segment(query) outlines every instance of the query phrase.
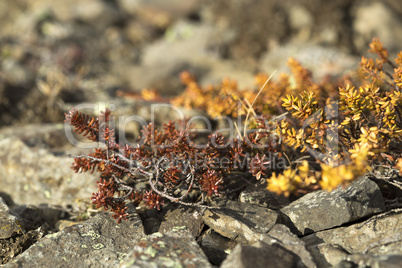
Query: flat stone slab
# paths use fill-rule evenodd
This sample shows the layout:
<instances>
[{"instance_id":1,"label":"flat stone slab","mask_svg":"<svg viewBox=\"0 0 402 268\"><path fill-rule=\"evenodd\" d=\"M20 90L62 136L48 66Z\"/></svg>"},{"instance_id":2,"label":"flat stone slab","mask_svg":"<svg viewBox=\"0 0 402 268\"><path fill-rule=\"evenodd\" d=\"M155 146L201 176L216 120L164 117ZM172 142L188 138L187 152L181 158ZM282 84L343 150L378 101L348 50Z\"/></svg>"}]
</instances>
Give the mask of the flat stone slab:
<instances>
[{"instance_id":1,"label":"flat stone slab","mask_svg":"<svg viewBox=\"0 0 402 268\"><path fill-rule=\"evenodd\" d=\"M258 241L261 234L267 234L277 221L279 213L273 210L261 207L256 205L228 200L225 204L220 204L221 209L208 209L204 212L203 217L205 223L222 236L232 239L237 242L244 243L252 243Z\"/></svg>"},{"instance_id":2,"label":"flat stone slab","mask_svg":"<svg viewBox=\"0 0 402 268\"><path fill-rule=\"evenodd\" d=\"M316 191L305 195L282 209L280 210L285 216L285 220L287 224L293 231L299 235L303 235L328 229L381 212L385 211L385 203L380 190L376 183L365 177L362 177L351 183L346 189L339 187L335 190L331 192L323 191Z\"/></svg>"},{"instance_id":3,"label":"flat stone slab","mask_svg":"<svg viewBox=\"0 0 402 268\"><path fill-rule=\"evenodd\" d=\"M340 246L350 254L364 254L368 253L377 254L398 254L402 255L402 212L396 214L382 217L375 219L370 219L362 223L358 223L347 227L341 227L329 230L319 232L307 236L302 239L308 247L315 245L319 245L323 243Z\"/></svg>"}]
</instances>

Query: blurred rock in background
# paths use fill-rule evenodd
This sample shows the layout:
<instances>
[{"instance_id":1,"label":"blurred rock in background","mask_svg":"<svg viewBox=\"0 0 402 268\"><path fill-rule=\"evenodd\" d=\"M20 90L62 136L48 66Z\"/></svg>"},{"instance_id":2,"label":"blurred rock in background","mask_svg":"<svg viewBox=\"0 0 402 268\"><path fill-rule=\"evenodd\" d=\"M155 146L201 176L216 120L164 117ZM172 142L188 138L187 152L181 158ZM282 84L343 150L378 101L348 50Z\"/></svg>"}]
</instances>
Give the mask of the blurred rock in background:
<instances>
[{"instance_id":1,"label":"blurred rock in background","mask_svg":"<svg viewBox=\"0 0 402 268\"><path fill-rule=\"evenodd\" d=\"M402 8L399 0L349 0L329 1L319 0L261 1L251 0L231 1L215 0L199 1L193 0L187 1L139 0L92 0L84 1L40 0L36 1L17 0L0 2L0 127L20 124L63 122L64 112L76 103L108 101L121 106L123 101L115 92L138 92L144 88L154 88L164 97L178 95L183 89L177 75L185 69L197 75L201 84L215 83L226 77L238 80L240 88L253 86L253 75L259 72L288 71L286 64L289 57L293 57L312 70L315 79L319 80L325 77L336 78L356 68L360 57L367 54L368 43L378 36L394 57L401 48L402 38Z\"/></svg>"}]
</instances>

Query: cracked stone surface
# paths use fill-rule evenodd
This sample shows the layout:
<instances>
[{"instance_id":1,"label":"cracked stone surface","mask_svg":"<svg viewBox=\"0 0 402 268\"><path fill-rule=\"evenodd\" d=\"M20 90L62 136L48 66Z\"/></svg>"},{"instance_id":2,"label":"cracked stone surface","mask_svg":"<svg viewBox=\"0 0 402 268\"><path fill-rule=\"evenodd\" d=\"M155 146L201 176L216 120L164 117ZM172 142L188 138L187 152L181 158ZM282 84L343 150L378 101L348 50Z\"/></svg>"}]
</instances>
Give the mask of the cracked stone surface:
<instances>
[{"instance_id":1,"label":"cracked stone surface","mask_svg":"<svg viewBox=\"0 0 402 268\"><path fill-rule=\"evenodd\" d=\"M59 232L47 235L32 246L12 261L6 264L5 267L32 267L32 263L39 267L87 267L91 266L98 267L108 267L118 265L127 255L134 246L144 235L142 223L139 217L133 210L128 221L123 221L119 226L109 213L101 213L83 223L70 226L65 228Z\"/></svg>"},{"instance_id":2,"label":"cracked stone surface","mask_svg":"<svg viewBox=\"0 0 402 268\"><path fill-rule=\"evenodd\" d=\"M14 202L18 204L33 205L39 205L44 203L63 206L76 204L75 200L80 198L87 199L96 188L95 177L88 173L79 174L74 172L71 168L71 159L64 155L60 157L54 155L43 149L31 149L20 140L13 138L0 139L0 175L1 191L11 194Z\"/></svg>"},{"instance_id":3,"label":"cracked stone surface","mask_svg":"<svg viewBox=\"0 0 402 268\"><path fill-rule=\"evenodd\" d=\"M200 234L204 225L204 222L201 213L196 209L189 207L182 206L178 206L178 207L174 209L167 212L159 228L159 232L165 233L171 230L175 227L182 226L186 226L191 233L194 238L198 237Z\"/></svg>"},{"instance_id":4,"label":"cracked stone surface","mask_svg":"<svg viewBox=\"0 0 402 268\"><path fill-rule=\"evenodd\" d=\"M365 177L361 177L345 189L339 187L335 190L331 192L323 191L315 191L304 196L293 202L281 210L289 224L294 226L294 231L299 235L303 235L335 227L336 226L381 212L385 210L385 204L380 190L377 184Z\"/></svg>"},{"instance_id":5,"label":"cracked stone surface","mask_svg":"<svg viewBox=\"0 0 402 268\"><path fill-rule=\"evenodd\" d=\"M318 232L307 236L303 238L307 246L318 245L316 244L327 243L337 245L341 247L350 254L357 253L372 253L377 254L381 253L394 254L402 254L402 247L400 247L402 240L402 213L396 213L398 214L381 217L377 219L367 220L361 223L357 223L347 227L341 227L329 230ZM387 245L387 250L382 249L383 245Z\"/></svg>"},{"instance_id":6,"label":"cracked stone surface","mask_svg":"<svg viewBox=\"0 0 402 268\"><path fill-rule=\"evenodd\" d=\"M278 218L279 212L247 203L243 203L229 200L220 205L222 209L207 209L203 215L204 222L215 231L221 235L242 243L252 243L258 240L260 235L268 232L275 224Z\"/></svg>"},{"instance_id":7,"label":"cracked stone surface","mask_svg":"<svg viewBox=\"0 0 402 268\"><path fill-rule=\"evenodd\" d=\"M158 232L150 235L142 239L135 245L134 245L132 250L120 265L121 268L136 267L149 267L153 268L162 267L194 267L207 268L212 267L205 255L200 248L189 230L185 227L177 227L163 234Z\"/></svg>"}]
</instances>

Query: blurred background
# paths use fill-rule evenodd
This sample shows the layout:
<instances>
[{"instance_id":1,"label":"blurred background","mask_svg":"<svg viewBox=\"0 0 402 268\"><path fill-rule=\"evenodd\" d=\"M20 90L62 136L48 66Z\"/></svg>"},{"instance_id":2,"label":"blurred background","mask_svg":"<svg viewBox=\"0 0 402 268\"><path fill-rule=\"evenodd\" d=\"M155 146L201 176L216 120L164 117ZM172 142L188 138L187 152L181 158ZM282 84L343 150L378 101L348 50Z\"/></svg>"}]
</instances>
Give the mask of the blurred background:
<instances>
[{"instance_id":1,"label":"blurred background","mask_svg":"<svg viewBox=\"0 0 402 268\"><path fill-rule=\"evenodd\" d=\"M242 0L230 1L220 0L188 1L142 0L1 0L0 8L0 137L11 135L27 135L26 125L63 122L65 113L72 105L84 102L96 103L103 101L112 102L120 107L129 107L123 112L138 113L132 105L134 101L120 97L122 92L138 93L144 88L154 88L164 97L176 96L184 89L177 75L184 70L188 70L197 76L201 84L216 83L227 77L237 80L240 87L253 87L253 75L259 72L286 71L286 63L289 57L294 57L313 71L314 78L318 80L324 77L336 78L356 68L362 55L367 55L368 43L378 36L394 57L402 47L402 5L400 0L286 0ZM19 126L19 128L10 130L9 126Z\"/></svg>"}]
</instances>

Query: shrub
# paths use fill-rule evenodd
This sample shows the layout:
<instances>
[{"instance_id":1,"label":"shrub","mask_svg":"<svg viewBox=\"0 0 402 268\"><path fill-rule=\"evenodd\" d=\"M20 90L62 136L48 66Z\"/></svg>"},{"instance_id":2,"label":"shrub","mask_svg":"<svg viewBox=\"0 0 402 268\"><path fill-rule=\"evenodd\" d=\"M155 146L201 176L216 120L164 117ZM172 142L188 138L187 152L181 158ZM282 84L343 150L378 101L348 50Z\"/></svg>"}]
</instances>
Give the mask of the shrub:
<instances>
[{"instance_id":1,"label":"shrub","mask_svg":"<svg viewBox=\"0 0 402 268\"><path fill-rule=\"evenodd\" d=\"M151 123L142 129L141 142L135 147L126 144L122 146L115 142L115 133L109 126L110 111L106 110L99 118L90 117L72 109L66 116L66 121L73 126L75 131L85 136L90 140L104 142L104 148L95 149L95 152L84 156L75 156L72 168L77 172L100 172L100 178L97 182L99 190L92 195L92 202L98 207L103 207L114 212L114 216L119 222L127 217L125 200L137 201L144 200L147 207L160 209L165 199L182 204L203 207L204 197L219 196L224 177L233 171L251 172L258 180L262 176L268 175L273 168L270 162L281 157L280 148L275 136L271 137L269 132L250 132L247 137L228 140L221 134L211 134L208 138L208 143L200 148L193 142L193 138L188 129L181 130L177 129L174 122L169 122L163 125L163 130L159 130ZM200 203L191 203L184 200L192 189L199 190L202 194L202 199ZM150 189L136 190L136 183L148 182ZM257 147L263 143L264 150Z\"/></svg>"},{"instance_id":2,"label":"shrub","mask_svg":"<svg viewBox=\"0 0 402 268\"><path fill-rule=\"evenodd\" d=\"M106 110L98 119L73 110L66 114L66 121L73 126L75 131L85 136L90 140L103 142L104 146L87 155L75 156L72 168L77 172L99 172L98 191L92 195L92 203L106 210L110 209L119 222L127 216L126 200L137 202L143 200L148 207L160 209L166 200L191 206L206 207L205 200L231 189L224 189L223 183L230 172L242 172L246 177L247 173L260 183L267 181L267 189L286 196L303 194L319 189L331 190L340 185L345 185L377 165L402 172L401 150L393 150L402 143L401 89L402 85L402 51L392 63L388 58L388 53L379 40L374 39L369 49L380 57L375 60L362 58L360 71L354 77L348 76L337 82L324 81L318 84L313 81L311 72L292 59L288 62L293 76L282 74L276 83L263 74L256 75L256 84L261 90L240 90L234 81L225 79L220 85L201 87L190 73L184 71L180 77L186 88L181 95L171 100L173 104L192 109L204 109L212 117L224 115L243 118L244 132L238 131L238 137L226 137L216 132L209 135L206 146L197 146L197 137L187 128L179 129L174 122L166 122L161 130L151 123L143 128L137 146L117 143L114 130L110 128L110 111ZM201 194L201 202L191 202L188 196L193 190ZM149 99L150 91L153 98L160 98L155 91L146 90L142 94ZM149 187L144 189L138 189L137 184L145 182ZM393 181L394 185L401 187L401 181ZM391 67L391 73L386 67Z\"/></svg>"}]
</instances>

